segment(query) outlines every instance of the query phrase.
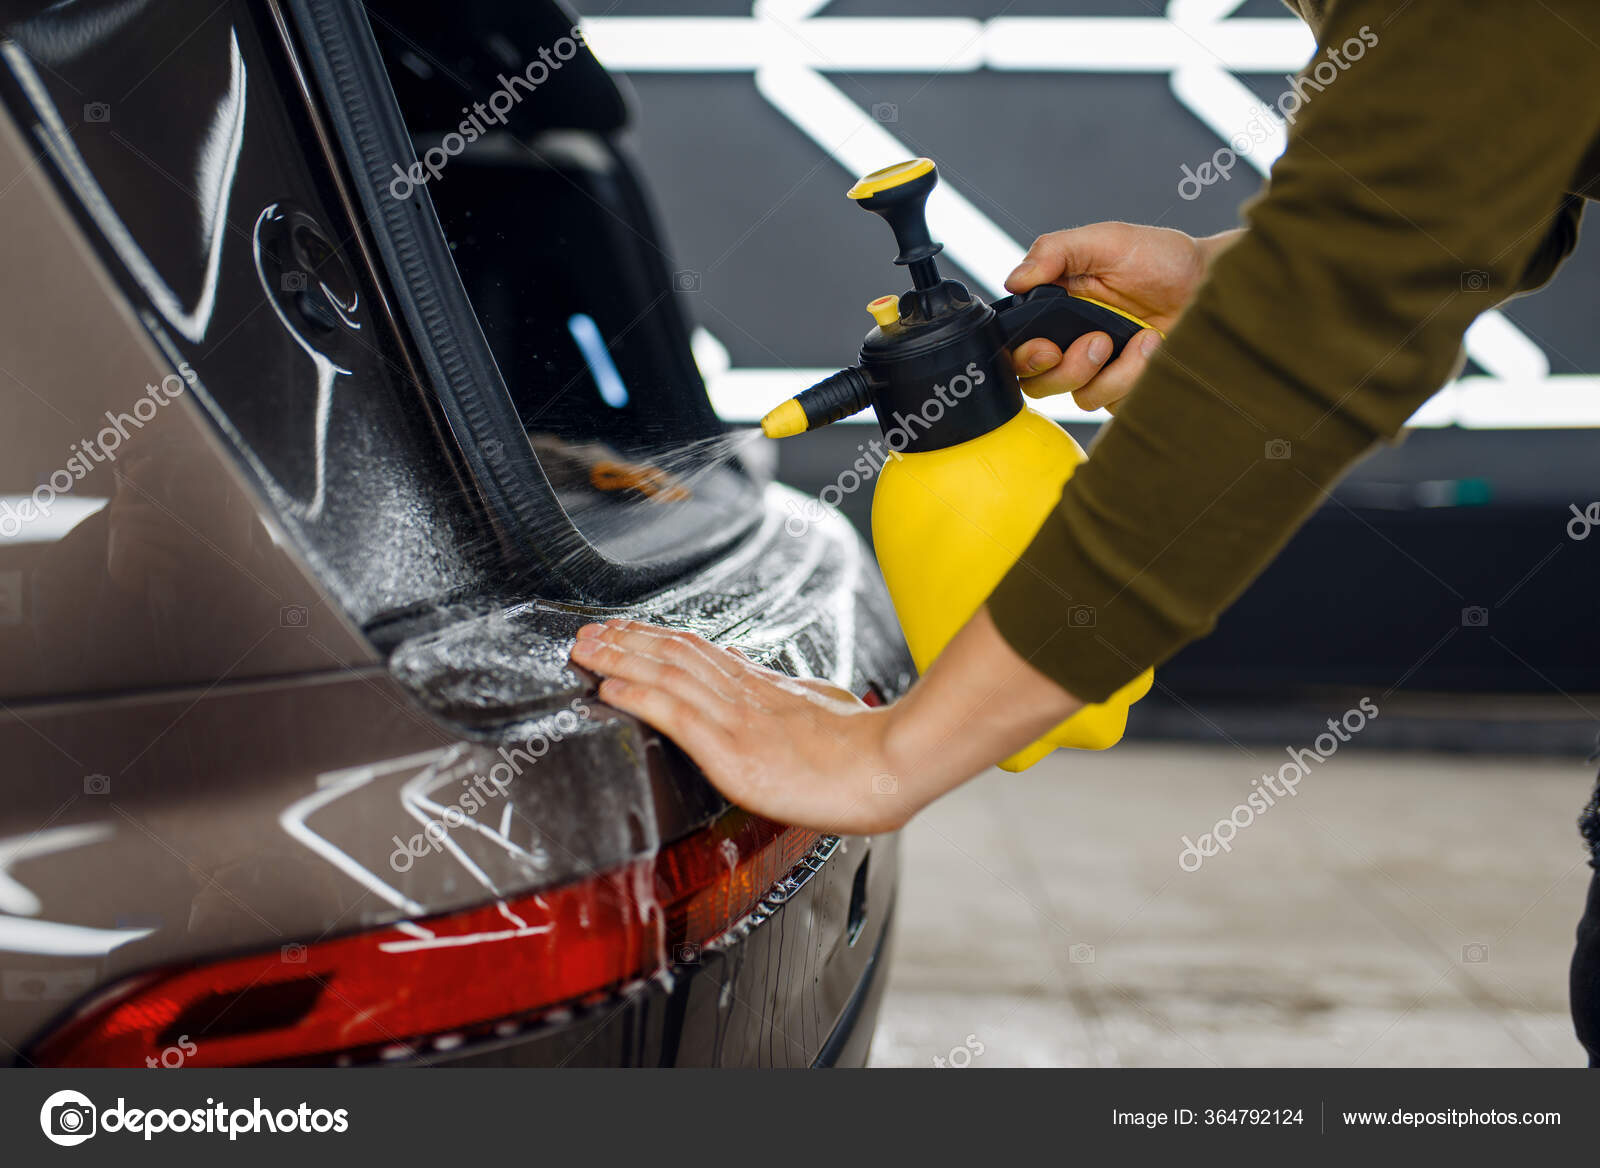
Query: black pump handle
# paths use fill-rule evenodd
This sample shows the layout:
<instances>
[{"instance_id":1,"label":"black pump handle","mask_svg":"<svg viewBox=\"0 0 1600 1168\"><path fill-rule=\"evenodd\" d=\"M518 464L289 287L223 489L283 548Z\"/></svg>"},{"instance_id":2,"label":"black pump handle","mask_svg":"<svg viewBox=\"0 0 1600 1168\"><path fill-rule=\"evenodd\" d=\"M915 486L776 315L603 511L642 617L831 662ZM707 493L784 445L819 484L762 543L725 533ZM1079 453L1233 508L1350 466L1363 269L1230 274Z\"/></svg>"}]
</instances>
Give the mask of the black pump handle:
<instances>
[{"instance_id":1,"label":"black pump handle","mask_svg":"<svg viewBox=\"0 0 1600 1168\"><path fill-rule=\"evenodd\" d=\"M1072 296L1057 285L1041 285L1025 293L996 300L992 304L1009 347L1014 348L1033 338L1045 338L1064 350L1081 336L1098 331L1109 334L1113 349L1108 361L1120 355L1127 343L1144 328L1151 327L1088 299Z\"/></svg>"}]
</instances>

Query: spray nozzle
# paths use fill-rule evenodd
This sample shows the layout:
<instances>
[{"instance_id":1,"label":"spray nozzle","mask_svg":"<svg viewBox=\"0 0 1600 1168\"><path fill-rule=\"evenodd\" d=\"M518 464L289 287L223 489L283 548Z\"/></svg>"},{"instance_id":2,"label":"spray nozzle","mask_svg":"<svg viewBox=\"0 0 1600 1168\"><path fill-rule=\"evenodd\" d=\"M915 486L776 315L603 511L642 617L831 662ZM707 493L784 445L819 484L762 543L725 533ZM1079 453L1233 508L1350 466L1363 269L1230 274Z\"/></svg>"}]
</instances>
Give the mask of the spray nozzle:
<instances>
[{"instance_id":1,"label":"spray nozzle","mask_svg":"<svg viewBox=\"0 0 1600 1168\"><path fill-rule=\"evenodd\" d=\"M852 366L828 377L796 396L781 403L762 418L761 427L766 436L774 439L793 436L848 417L866 408L871 402L871 380L860 366Z\"/></svg>"},{"instance_id":2,"label":"spray nozzle","mask_svg":"<svg viewBox=\"0 0 1600 1168\"><path fill-rule=\"evenodd\" d=\"M899 437L906 452L940 449L970 440L1006 423L1024 407L1009 351L1031 337L1047 338L1063 350L1088 332L1105 332L1110 338L1112 359L1146 325L1125 312L1048 284L988 304L973 298L959 281L941 278L934 258L943 248L930 237L925 206L939 179L933 161L919 157L866 175L847 192L851 199L886 220L900 249L894 262L908 268L914 288L897 296L881 296L866 306L877 325L863 341L858 364L832 375L769 412L762 420L763 431L772 438L791 436L844 418L872 405L887 437Z\"/></svg>"}]
</instances>

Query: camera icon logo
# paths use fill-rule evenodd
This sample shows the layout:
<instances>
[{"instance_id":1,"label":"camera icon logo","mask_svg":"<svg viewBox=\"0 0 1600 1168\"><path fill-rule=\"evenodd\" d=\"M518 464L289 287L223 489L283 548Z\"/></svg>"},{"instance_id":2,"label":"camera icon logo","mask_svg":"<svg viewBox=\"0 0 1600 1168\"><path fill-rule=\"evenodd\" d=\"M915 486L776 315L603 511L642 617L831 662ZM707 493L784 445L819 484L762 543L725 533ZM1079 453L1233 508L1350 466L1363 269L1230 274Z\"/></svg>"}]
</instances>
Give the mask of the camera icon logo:
<instances>
[{"instance_id":1,"label":"camera icon logo","mask_svg":"<svg viewBox=\"0 0 1600 1168\"><path fill-rule=\"evenodd\" d=\"M685 965L695 965L701 963L701 951L700 947L691 942L680 942L673 947L673 959L676 964Z\"/></svg>"},{"instance_id":2,"label":"camera icon logo","mask_svg":"<svg viewBox=\"0 0 1600 1168\"><path fill-rule=\"evenodd\" d=\"M94 796L100 796L109 795L111 788L111 780L109 776L100 773L86 775L84 779L84 794Z\"/></svg>"},{"instance_id":3,"label":"camera icon logo","mask_svg":"<svg viewBox=\"0 0 1600 1168\"><path fill-rule=\"evenodd\" d=\"M298 270L289 270L282 273L280 277L280 287L283 292L301 292L306 290L308 285L306 273Z\"/></svg>"},{"instance_id":4,"label":"camera icon logo","mask_svg":"<svg viewBox=\"0 0 1600 1168\"><path fill-rule=\"evenodd\" d=\"M1491 278L1488 272L1480 270L1469 270L1462 273L1460 279L1460 288L1462 292L1482 292L1489 290L1491 283Z\"/></svg>"},{"instance_id":5,"label":"camera icon logo","mask_svg":"<svg viewBox=\"0 0 1600 1168\"><path fill-rule=\"evenodd\" d=\"M1470 943L1462 946L1462 962L1469 964L1482 964L1489 962L1489 946L1484 943Z\"/></svg>"},{"instance_id":6,"label":"camera icon logo","mask_svg":"<svg viewBox=\"0 0 1600 1168\"><path fill-rule=\"evenodd\" d=\"M1078 943L1071 946L1069 950L1069 961L1073 964L1093 964L1096 959L1095 946L1085 943Z\"/></svg>"},{"instance_id":7,"label":"camera icon logo","mask_svg":"<svg viewBox=\"0 0 1600 1168\"><path fill-rule=\"evenodd\" d=\"M880 123L898 123L898 105L891 103L880 103L872 104L871 115L874 120Z\"/></svg>"},{"instance_id":8,"label":"camera icon logo","mask_svg":"<svg viewBox=\"0 0 1600 1168\"><path fill-rule=\"evenodd\" d=\"M88 123L101 124L108 123L111 116L111 106L105 102L91 102L84 105L84 121Z\"/></svg>"},{"instance_id":9,"label":"camera icon logo","mask_svg":"<svg viewBox=\"0 0 1600 1168\"><path fill-rule=\"evenodd\" d=\"M1489 611L1483 606L1469 606L1462 609L1461 622L1463 627L1487 627L1489 620Z\"/></svg>"},{"instance_id":10,"label":"camera icon logo","mask_svg":"<svg viewBox=\"0 0 1600 1168\"><path fill-rule=\"evenodd\" d=\"M97 1108L83 1093L71 1090L61 1090L50 1095L41 1107L40 1122L43 1133L51 1142L61 1146L76 1146L94 1136L97 1130Z\"/></svg>"},{"instance_id":11,"label":"camera icon logo","mask_svg":"<svg viewBox=\"0 0 1600 1168\"><path fill-rule=\"evenodd\" d=\"M287 628L305 628L308 623L308 611L306 607L299 605L291 605L280 608L280 626Z\"/></svg>"},{"instance_id":12,"label":"camera icon logo","mask_svg":"<svg viewBox=\"0 0 1600 1168\"><path fill-rule=\"evenodd\" d=\"M290 943L282 946L280 952L281 962L285 964L305 964L307 960L307 947L301 943Z\"/></svg>"},{"instance_id":13,"label":"camera icon logo","mask_svg":"<svg viewBox=\"0 0 1600 1168\"><path fill-rule=\"evenodd\" d=\"M892 774L883 773L872 776L870 783L870 788L873 794L880 795L892 795L897 793L899 786L898 779Z\"/></svg>"},{"instance_id":14,"label":"camera icon logo","mask_svg":"<svg viewBox=\"0 0 1600 1168\"><path fill-rule=\"evenodd\" d=\"M1291 443L1284 439L1272 439L1265 442L1264 454L1266 459L1273 460L1288 460L1291 456L1292 450Z\"/></svg>"},{"instance_id":15,"label":"camera icon logo","mask_svg":"<svg viewBox=\"0 0 1600 1168\"><path fill-rule=\"evenodd\" d=\"M701 290L701 276L698 271L686 269L675 271L672 276L672 284L674 289L681 292L695 292Z\"/></svg>"},{"instance_id":16,"label":"camera icon logo","mask_svg":"<svg viewBox=\"0 0 1600 1168\"><path fill-rule=\"evenodd\" d=\"M1093 606L1077 605L1069 608L1067 614L1069 627L1081 629L1096 627L1097 611Z\"/></svg>"}]
</instances>

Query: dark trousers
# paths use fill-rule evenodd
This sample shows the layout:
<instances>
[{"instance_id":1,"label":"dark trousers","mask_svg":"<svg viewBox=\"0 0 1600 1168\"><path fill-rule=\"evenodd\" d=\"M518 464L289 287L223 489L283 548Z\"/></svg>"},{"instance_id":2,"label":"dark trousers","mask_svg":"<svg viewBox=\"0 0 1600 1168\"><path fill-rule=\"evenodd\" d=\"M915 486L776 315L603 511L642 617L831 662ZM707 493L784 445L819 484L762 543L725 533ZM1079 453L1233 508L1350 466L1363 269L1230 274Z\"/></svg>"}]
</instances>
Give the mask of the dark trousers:
<instances>
[{"instance_id":1,"label":"dark trousers","mask_svg":"<svg viewBox=\"0 0 1600 1168\"><path fill-rule=\"evenodd\" d=\"M1600 871L1597 871L1591 882L1584 914L1578 926L1576 947L1570 971L1570 998L1572 1014L1578 1038L1588 1052L1590 1067L1600 1068Z\"/></svg>"},{"instance_id":2,"label":"dark trousers","mask_svg":"<svg viewBox=\"0 0 1600 1168\"><path fill-rule=\"evenodd\" d=\"M1571 1009L1577 1036L1588 1053L1590 1068L1600 1068L1600 776L1595 788L1578 821L1580 832L1591 853L1591 867L1597 871L1591 882L1584 914L1578 926L1575 951L1570 970L1569 991ZM1596 735L1596 750L1589 761L1600 761L1600 735Z\"/></svg>"}]
</instances>

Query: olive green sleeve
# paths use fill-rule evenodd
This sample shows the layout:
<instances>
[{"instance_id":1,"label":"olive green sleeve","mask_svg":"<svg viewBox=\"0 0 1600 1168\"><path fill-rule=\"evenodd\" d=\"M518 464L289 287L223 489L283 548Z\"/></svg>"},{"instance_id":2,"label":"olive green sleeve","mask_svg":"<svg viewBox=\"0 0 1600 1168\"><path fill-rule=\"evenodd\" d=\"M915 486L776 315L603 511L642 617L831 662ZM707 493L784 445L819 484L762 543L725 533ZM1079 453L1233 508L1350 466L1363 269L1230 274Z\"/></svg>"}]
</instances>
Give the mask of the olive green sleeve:
<instances>
[{"instance_id":1,"label":"olive green sleeve","mask_svg":"<svg viewBox=\"0 0 1600 1168\"><path fill-rule=\"evenodd\" d=\"M1559 267L1575 249L1578 239L1584 200L1576 195L1567 195L1553 220L1540 245L1530 260L1517 287L1517 293L1530 292L1541 287L1551 279Z\"/></svg>"},{"instance_id":2,"label":"olive green sleeve","mask_svg":"<svg viewBox=\"0 0 1600 1168\"><path fill-rule=\"evenodd\" d=\"M1489 0L1419 0L1397 7L1377 0L1337 0L1328 6L1321 42L1327 49L1362 42L1320 93L1307 89L1267 192L1248 209L1248 233L1217 260L1212 273L1027 550L990 597L987 608L1005 639L1035 667L1081 699L1096 702L1213 627L1216 617L1260 572L1348 466L1380 439L1393 436L1453 372L1464 332L1477 315L1522 287L1547 277L1576 235L1576 213L1567 196L1600 129L1594 43L1600 43L1600 5L1571 0L1512 7Z\"/></svg>"}]
</instances>

